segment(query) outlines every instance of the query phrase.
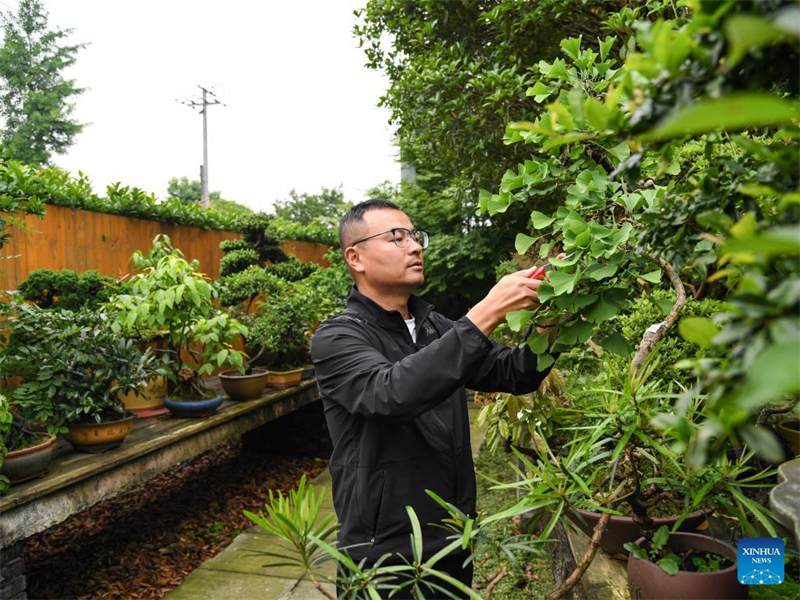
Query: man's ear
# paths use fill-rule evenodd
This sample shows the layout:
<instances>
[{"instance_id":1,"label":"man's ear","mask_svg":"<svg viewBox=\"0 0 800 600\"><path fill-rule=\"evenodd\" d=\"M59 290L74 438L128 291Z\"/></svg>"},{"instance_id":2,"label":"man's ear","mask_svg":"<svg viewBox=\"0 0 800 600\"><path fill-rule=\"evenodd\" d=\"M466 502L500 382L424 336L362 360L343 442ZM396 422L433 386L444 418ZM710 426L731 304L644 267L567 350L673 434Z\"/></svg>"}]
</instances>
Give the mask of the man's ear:
<instances>
[{"instance_id":1,"label":"man's ear","mask_svg":"<svg viewBox=\"0 0 800 600\"><path fill-rule=\"evenodd\" d=\"M364 273L365 268L362 262L358 248L354 247L350 247L345 250L344 255L345 261L352 273Z\"/></svg>"}]
</instances>

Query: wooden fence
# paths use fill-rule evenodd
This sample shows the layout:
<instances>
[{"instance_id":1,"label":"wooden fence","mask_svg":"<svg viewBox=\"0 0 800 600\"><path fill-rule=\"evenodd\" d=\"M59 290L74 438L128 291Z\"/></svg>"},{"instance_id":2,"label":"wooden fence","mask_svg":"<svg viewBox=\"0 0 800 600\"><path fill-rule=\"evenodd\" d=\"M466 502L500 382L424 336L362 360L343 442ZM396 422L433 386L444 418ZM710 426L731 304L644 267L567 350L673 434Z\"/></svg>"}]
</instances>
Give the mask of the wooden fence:
<instances>
[{"instance_id":1,"label":"wooden fence","mask_svg":"<svg viewBox=\"0 0 800 600\"><path fill-rule=\"evenodd\" d=\"M240 239L240 233L202 229L195 227L176 225L123 216L48 205L43 219L31 216L25 216L26 231L14 227L10 241L0 251L0 256L12 256L7 259L0 259L0 290L14 290L34 269L71 269L79 273L94 269L104 276L119 277L131 272L129 261L131 254L137 250L147 253L151 247L153 238L160 233L168 235L175 247L180 249L188 260L199 259L202 272L213 278L219 277L219 264L223 254L218 247L222 240ZM329 246L307 242L288 240L283 243L284 250L302 261L328 266L323 257Z\"/></svg>"}]
</instances>

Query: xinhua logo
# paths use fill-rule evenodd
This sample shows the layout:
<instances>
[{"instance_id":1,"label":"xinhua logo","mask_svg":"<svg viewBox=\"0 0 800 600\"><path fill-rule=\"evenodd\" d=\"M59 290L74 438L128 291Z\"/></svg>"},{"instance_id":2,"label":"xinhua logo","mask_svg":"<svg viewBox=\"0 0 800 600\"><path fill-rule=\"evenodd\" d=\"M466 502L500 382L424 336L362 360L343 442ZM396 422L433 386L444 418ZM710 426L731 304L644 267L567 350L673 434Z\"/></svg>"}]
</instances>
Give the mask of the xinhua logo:
<instances>
[{"instance_id":1,"label":"xinhua logo","mask_svg":"<svg viewBox=\"0 0 800 600\"><path fill-rule=\"evenodd\" d=\"M751 585L777 585L784 582L784 540L777 538L743 538L738 543L738 579L740 583Z\"/></svg>"}]
</instances>

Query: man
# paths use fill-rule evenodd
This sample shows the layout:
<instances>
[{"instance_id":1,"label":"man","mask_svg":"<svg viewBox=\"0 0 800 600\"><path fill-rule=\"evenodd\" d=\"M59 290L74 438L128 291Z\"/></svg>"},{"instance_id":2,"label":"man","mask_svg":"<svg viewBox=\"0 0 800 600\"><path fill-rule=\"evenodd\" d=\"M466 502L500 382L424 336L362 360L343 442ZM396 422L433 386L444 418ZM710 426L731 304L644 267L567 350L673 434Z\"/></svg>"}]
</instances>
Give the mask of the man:
<instances>
[{"instance_id":1,"label":"man","mask_svg":"<svg viewBox=\"0 0 800 600\"><path fill-rule=\"evenodd\" d=\"M339 235L345 261L355 284L344 312L324 322L313 337L311 352L334 450L330 462L334 504L341 526L338 537L339 548L354 546L348 551L357 562L364 558L369 565L388 552L411 558L410 535L412 530L405 506L412 506L423 526L424 552L426 559L448 544L447 531L427 524L438 523L448 514L424 491L428 488L469 515L475 516L476 484L470 444L470 428L465 389L527 393L537 389L548 371L538 372L536 357L527 347L508 349L487 339L509 311L537 307L539 280L530 279L533 269L506 276L464 317L454 322L432 311L432 306L411 294L423 284L423 251L429 240L394 203L370 199L354 207L341 220ZM470 586L473 566L462 567L466 553L454 554L435 566Z\"/></svg>"}]
</instances>

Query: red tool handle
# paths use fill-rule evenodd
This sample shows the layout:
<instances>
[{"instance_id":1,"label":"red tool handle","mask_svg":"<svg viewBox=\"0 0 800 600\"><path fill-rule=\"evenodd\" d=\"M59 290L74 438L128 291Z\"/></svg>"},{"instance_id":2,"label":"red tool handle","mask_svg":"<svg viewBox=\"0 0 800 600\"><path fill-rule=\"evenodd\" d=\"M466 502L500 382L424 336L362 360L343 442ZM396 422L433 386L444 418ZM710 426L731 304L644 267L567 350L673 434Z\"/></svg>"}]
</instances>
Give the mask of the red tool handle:
<instances>
[{"instance_id":1,"label":"red tool handle","mask_svg":"<svg viewBox=\"0 0 800 600\"><path fill-rule=\"evenodd\" d=\"M530 275L531 280L532 279L540 279L540 280L544 278L546 271L546 265L544 265L540 267Z\"/></svg>"}]
</instances>

